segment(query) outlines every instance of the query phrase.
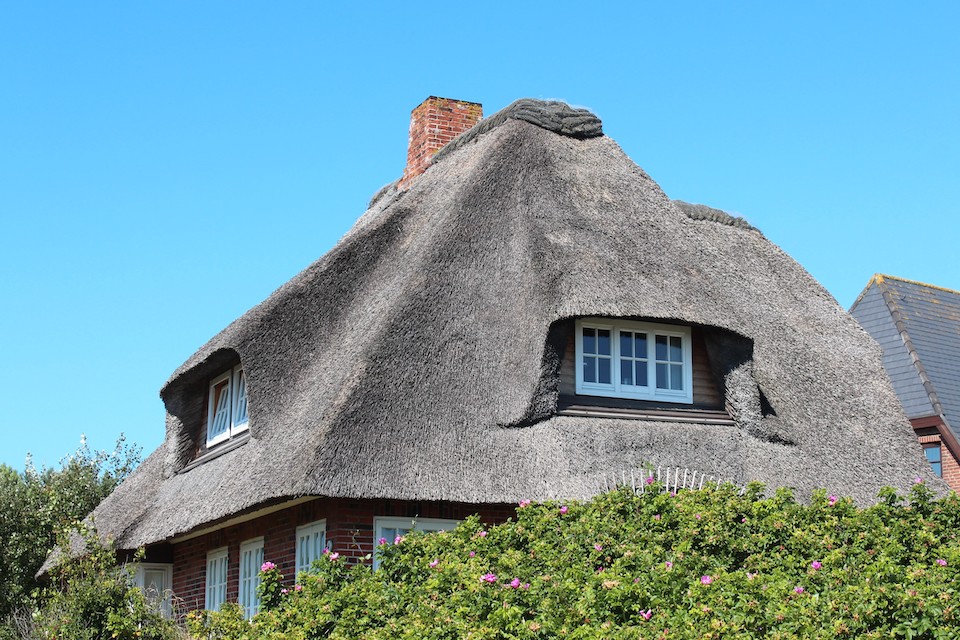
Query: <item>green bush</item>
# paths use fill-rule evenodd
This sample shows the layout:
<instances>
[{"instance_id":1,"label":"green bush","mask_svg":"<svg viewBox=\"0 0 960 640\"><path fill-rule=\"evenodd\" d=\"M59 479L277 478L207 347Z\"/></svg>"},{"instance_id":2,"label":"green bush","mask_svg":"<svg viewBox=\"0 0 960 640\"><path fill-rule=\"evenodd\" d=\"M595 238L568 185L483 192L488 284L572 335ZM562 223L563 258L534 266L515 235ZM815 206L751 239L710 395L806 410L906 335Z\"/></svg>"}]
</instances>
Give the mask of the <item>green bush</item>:
<instances>
[{"instance_id":1,"label":"green bush","mask_svg":"<svg viewBox=\"0 0 960 640\"><path fill-rule=\"evenodd\" d=\"M611 492L586 503L521 504L515 520L488 528L472 517L451 532L428 535L412 534L397 544L379 546L380 570L348 565L330 553L292 586L271 568L263 612L229 634L216 627L222 614L197 615L192 631L200 637L302 640L316 638L711 638L960 638L958 595L960 504L955 495L935 501L927 487L917 484L905 502L888 490L876 506L858 510L850 501L817 493L809 504L798 504L787 489L762 499L762 487L752 485L742 497L733 487L671 494L652 491L638 496L627 490Z\"/></svg>"}]
</instances>

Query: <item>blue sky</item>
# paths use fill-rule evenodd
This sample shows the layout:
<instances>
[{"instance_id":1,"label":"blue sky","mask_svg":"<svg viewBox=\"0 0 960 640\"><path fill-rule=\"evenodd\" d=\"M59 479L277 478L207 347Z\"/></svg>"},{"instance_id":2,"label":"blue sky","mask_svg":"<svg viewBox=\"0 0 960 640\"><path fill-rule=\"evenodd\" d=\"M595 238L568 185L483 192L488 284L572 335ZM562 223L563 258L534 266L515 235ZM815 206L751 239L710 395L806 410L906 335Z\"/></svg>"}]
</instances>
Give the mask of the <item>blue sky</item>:
<instances>
[{"instance_id":1,"label":"blue sky","mask_svg":"<svg viewBox=\"0 0 960 640\"><path fill-rule=\"evenodd\" d=\"M488 115L520 97L557 98L594 110L604 121L604 130L674 198L708 204L744 216L807 268L847 308L875 271L960 289L955 253L960 196L960 38L960 3L771 2L579 3L397 3L349 8L314 2L34 3L9 3L0 9L0 425L6 438L0 461L21 469L28 451L38 465L55 465L86 433L92 447L109 449L120 432L149 452L163 441L164 411L157 392L173 370L211 336L329 249L360 215L373 192L401 175L410 110L431 94L482 102Z\"/></svg>"}]
</instances>

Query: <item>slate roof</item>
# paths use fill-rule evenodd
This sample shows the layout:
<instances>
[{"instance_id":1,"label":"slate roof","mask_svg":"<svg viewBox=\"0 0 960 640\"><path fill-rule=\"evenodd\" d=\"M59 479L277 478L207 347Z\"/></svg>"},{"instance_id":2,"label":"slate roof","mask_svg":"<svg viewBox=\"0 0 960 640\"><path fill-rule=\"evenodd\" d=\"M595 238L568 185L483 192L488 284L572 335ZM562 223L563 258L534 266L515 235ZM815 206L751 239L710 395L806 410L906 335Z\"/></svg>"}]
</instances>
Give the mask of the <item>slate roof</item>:
<instances>
[{"instance_id":1,"label":"slate roof","mask_svg":"<svg viewBox=\"0 0 960 640\"><path fill-rule=\"evenodd\" d=\"M909 418L941 415L955 436L960 436L960 292L893 276L876 274L851 307L851 313L883 347L885 367Z\"/></svg>"},{"instance_id":2,"label":"slate roof","mask_svg":"<svg viewBox=\"0 0 960 640\"><path fill-rule=\"evenodd\" d=\"M651 465L694 469L742 483L752 480L795 487L803 496L820 487L870 503L884 484L907 489L918 474L940 487L921 453L881 364L879 347L802 267L745 222L706 207L676 203L600 129L599 119L557 103L523 101L490 118L453 145L404 191L391 186L377 194L367 211L332 250L218 334L176 370L161 392L167 411L167 440L94 512L96 524L126 549L167 540L261 505L308 495L511 504L521 499L587 498L603 490L610 477ZM559 356L554 332L577 317L619 317L688 324L701 329L731 424L679 424L658 420L559 415ZM208 381L239 359L248 380L250 440L202 464L190 464L201 430Z\"/></svg>"}]
</instances>

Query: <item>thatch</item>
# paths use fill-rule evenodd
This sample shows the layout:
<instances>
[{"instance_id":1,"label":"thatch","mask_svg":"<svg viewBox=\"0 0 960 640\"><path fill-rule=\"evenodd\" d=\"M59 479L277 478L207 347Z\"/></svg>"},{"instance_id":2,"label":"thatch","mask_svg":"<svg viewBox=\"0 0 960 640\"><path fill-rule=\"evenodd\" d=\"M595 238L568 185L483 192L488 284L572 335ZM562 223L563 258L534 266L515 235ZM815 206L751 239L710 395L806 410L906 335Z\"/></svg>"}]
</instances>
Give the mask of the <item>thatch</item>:
<instances>
[{"instance_id":1,"label":"thatch","mask_svg":"<svg viewBox=\"0 0 960 640\"><path fill-rule=\"evenodd\" d=\"M808 273L760 234L742 224L681 209L597 127L592 137L565 135L511 116L493 116L482 128L461 139L403 192L387 187L349 233L331 251L212 339L173 374L161 393L168 410L166 442L96 510L96 520L125 548L160 541L270 500L301 495L506 503L521 499L586 498L601 490L610 475L647 464L697 469L742 483L752 480L796 487L804 496L818 486L868 502L884 484L906 488L919 474L935 484L882 368L878 347ZM557 415L557 355L547 338L554 323L586 316L618 316L690 323L721 336L708 345L734 426ZM207 381L239 358L248 377L250 441L202 464L187 466L200 438ZM739 353L725 352L723 335L736 337ZM566 108L540 104L542 112Z\"/></svg>"}]
</instances>

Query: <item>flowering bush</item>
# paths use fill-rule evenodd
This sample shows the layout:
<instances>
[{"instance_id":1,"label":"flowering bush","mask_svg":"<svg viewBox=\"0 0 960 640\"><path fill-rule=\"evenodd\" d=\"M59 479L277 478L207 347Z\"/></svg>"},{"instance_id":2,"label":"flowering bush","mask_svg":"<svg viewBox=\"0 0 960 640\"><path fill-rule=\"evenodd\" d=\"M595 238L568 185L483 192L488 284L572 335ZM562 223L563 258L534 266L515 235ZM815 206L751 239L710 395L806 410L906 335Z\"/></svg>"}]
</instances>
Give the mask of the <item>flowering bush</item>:
<instances>
[{"instance_id":1,"label":"flowering bush","mask_svg":"<svg viewBox=\"0 0 960 640\"><path fill-rule=\"evenodd\" d=\"M323 558L312 573L298 577L299 591L291 584L244 629L242 638L303 640L315 638L688 638L960 638L960 612L958 608L960 504L956 496L935 500L923 484L915 485L906 500L886 490L876 506L858 510L851 501L817 492L808 506L796 503L788 490L763 499L761 486L751 486L743 497L731 487L671 494L614 491L586 503L523 504L513 521L487 528L473 517L451 532L427 535L413 532L399 545L380 545L380 570Z\"/></svg>"}]
</instances>

